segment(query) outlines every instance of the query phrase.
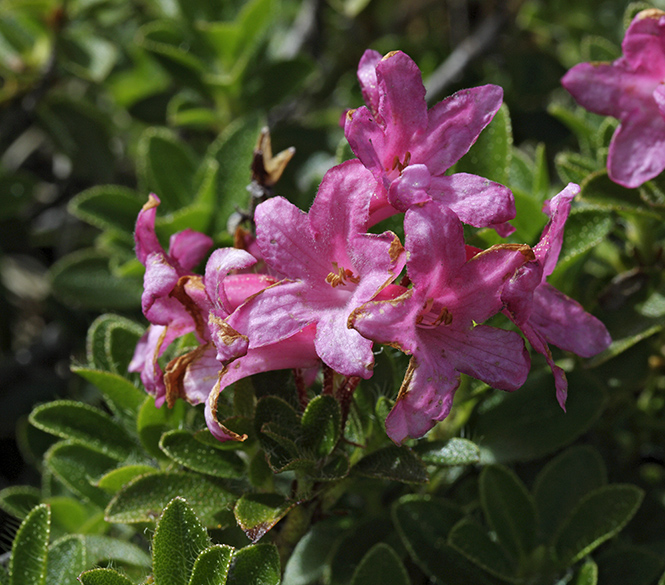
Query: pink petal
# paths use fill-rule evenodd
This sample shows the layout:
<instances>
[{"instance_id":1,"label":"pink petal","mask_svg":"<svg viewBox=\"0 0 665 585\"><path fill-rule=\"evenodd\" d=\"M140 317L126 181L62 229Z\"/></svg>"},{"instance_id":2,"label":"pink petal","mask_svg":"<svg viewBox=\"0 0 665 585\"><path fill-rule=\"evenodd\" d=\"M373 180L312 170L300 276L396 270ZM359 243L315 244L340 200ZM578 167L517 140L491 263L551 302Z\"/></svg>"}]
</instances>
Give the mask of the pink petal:
<instances>
[{"instance_id":1,"label":"pink petal","mask_svg":"<svg viewBox=\"0 0 665 585\"><path fill-rule=\"evenodd\" d=\"M406 167L398 178L391 182L388 194L388 200L393 207L397 210L403 212L407 211L411 206L422 203L431 199L429 192L432 179L431 175L427 167L422 164L414 164Z\"/></svg>"},{"instance_id":2,"label":"pink petal","mask_svg":"<svg viewBox=\"0 0 665 585\"><path fill-rule=\"evenodd\" d=\"M378 89L378 84L376 72L376 66L382 60L382 55L376 51L367 49L364 53L360 60L357 73L363 97L371 112L378 113L380 96Z\"/></svg>"},{"instance_id":3,"label":"pink petal","mask_svg":"<svg viewBox=\"0 0 665 585\"><path fill-rule=\"evenodd\" d=\"M607 348L611 342L611 338L605 326L597 318L586 312L580 304L545 282L536 291L534 295L534 308L529 321L530 325L535 329L549 342L560 348L586 358L594 356Z\"/></svg>"},{"instance_id":4,"label":"pink petal","mask_svg":"<svg viewBox=\"0 0 665 585\"><path fill-rule=\"evenodd\" d=\"M440 102L430 109L426 131L417 143L413 144L411 148L412 162L426 164L432 175L441 175L462 157L476 141L480 133L491 121L501 105L504 91L498 86L486 85L479 87L462 90Z\"/></svg>"},{"instance_id":5,"label":"pink petal","mask_svg":"<svg viewBox=\"0 0 665 585\"><path fill-rule=\"evenodd\" d=\"M464 173L457 173L450 176L433 177L429 193L432 199L441 205L447 206L458 215L462 222L477 227L498 226L514 218L516 213L513 195L509 189L499 184L478 176Z\"/></svg>"},{"instance_id":6,"label":"pink petal","mask_svg":"<svg viewBox=\"0 0 665 585\"><path fill-rule=\"evenodd\" d=\"M148 256L152 253L165 253L156 236L155 229L156 208L160 203L160 199L156 195L151 194L148 201L143 207L138 216L135 231L136 253L137 257L144 266Z\"/></svg>"},{"instance_id":7,"label":"pink petal","mask_svg":"<svg viewBox=\"0 0 665 585\"><path fill-rule=\"evenodd\" d=\"M569 183L566 188L550 200L545 202L543 210L550 216L550 220L544 229L539 242L534 248L534 252L543 268L543 280L552 273L558 260L563 241L565 224L570 213L572 201L580 192L580 187L573 183Z\"/></svg>"},{"instance_id":8,"label":"pink petal","mask_svg":"<svg viewBox=\"0 0 665 585\"><path fill-rule=\"evenodd\" d=\"M665 52L664 48L665 30L665 21L664 14L658 10L644 10L636 15L626 32L622 45L622 51L626 60L634 70L648 72L661 79L665 78Z\"/></svg>"},{"instance_id":9,"label":"pink petal","mask_svg":"<svg viewBox=\"0 0 665 585\"><path fill-rule=\"evenodd\" d=\"M206 265L205 278L205 288L208 296L213 305L219 308L223 308L227 315L231 313L235 307L232 307L225 290L225 281L230 272L235 270L248 268L256 263L256 259L246 251L233 248L216 249L211 255Z\"/></svg>"},{"instance_id":10,"label":"pink petal","mask_svg":"<svg viewBox=\"0 0 665 585\"><path fill-rule=\"evenodd\" d=\"M446 360L438 360L434 365L426 360L412 359L395 404L386 420L386 431L388 435L395 443L400 444L407 438L418 438L422 436L434 426L436 422L444 419L449 413L453 400L455 392L459 385L459 376Z\"/></svg>"},{"instance_id":11,"label":"pink petal","mask_svg":"<svg viewBox=\"0 0 665 585\"><path fill-rule=\"evenodd\" d=\"M183 270L188 271L192 270L205 256L210 247L213 245L213 240L205 234L188 229L170 236L169 254L180 266Z\"/></svg>"}]
</instances>

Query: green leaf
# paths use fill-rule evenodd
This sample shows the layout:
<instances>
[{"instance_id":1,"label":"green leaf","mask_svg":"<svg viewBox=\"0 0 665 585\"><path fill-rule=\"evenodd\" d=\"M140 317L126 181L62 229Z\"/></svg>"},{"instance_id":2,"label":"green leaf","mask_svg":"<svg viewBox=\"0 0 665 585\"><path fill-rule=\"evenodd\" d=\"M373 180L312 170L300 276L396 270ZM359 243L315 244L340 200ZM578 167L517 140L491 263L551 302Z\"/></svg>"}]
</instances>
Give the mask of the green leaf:
<instances>
[{"instance_id":1,"label":"green leaf","mask_svg":"<svg viewBox=\"0 0 665 585\"><path fill-rule=\"evenodd\" d=\"M409 585L410 581L408 575L404 566L396 552L389 545L382 543L376 545L365 555L353 574L351 585Z\"/></svg>"},{"instance_id":2,"label":"green leaf","mask_svg":"<svg viewBox=\"0 0 665 585\"><path fill-rule=\"evenodd\" d=\"M16 534L12 547L12 552L9 563L10 585L46 585L46 577L47 555L50 527L50 511L47 505L42 504L33 509L23 521Z\"/></svg>"},{"instance_id":3,"label":"green leaf","mask_svg":"<svg viewBox=\"0 0 665 585\"><path fill-rule=\"evenodd\" d=\"M581 565L576 575L576 579L573 585L597 585L598 581L598 567L592 558L587 558L583 565Z\"/></svg>"},{"instance_id":4,"label":"green leaf","mask_svg":"<svg viewBox=\"0 0 665 585\"><path fill-rule=\"evenodd\" d=\"M129 579L112 569L102 568L96 568L82 573L79 577L80 582L84 585L134 585Z\"/></svg>"},{"instance_id":5,"label":"green leaf","mask_svg":"<svg viewBox=\"0 0 665 585\"><path fill-rule=\"evenodd\" d=\"M142 464L124 466L113 470L104 475L97 481L96 485L111 494L115 494L123 487L136 477L147 474L156 472L159 470L153 466Z\"/></svg>"},{"instance_id":6,"label":"green leaf","mask_svg":"<svg viewBox=\"0 0 665 585\"><path fill-rule=\"evenodd\" d=\"M213 527L219 524L217 517L235 498L218 479L191 473L180 473L158 472L152 474L140 476L133 480L114 496L106 509L106 518L108 522L123 523L148 522L153 521L160 515L163 508L177 495L185 498L196 514L205 525Z\"/></svg>"},{"instance_id":7,"label":"green leaf","mask_svg":"<svg viewBox=\"0 0 665 585\"><path fill-rule=\"evenodd\" d=\"M419 441L414 448L415 453L427 464L443 467L462 465L472 465L478 463L480 459L480 448L474 443L466 439L458 438L453 438L447 441Z\"/></svg>"},{"instance_id":8,"label":"green leaf","mask_svg":"<svg viewBox=\"0 0 665 585\"><path fill-rule=\"evenodd\" d=\"M463 519L451 531L448 538L448 543L459 552L472 562L491 574L506 581L516 582L516 565L506 552L504 548L491 539L486 530L471 520Z\"/></svg>"},{"instance_id":9,"label":"green leaf","mask_svg":"<svg viewBox=\"0 0 665 585\"><path fill-rule=\"evenodd\" d=\"M251 180L250 169L257 140L264 122L262 118L257 115L239 119L229 125L211 145L205 157L215 160L219 164L218 181L216 190L217 198L215 206L214 233L226 232L227 220L237 207L241 209L247 208L248 196L246 188Z\"/></svg>"},{"instance_id":10,"label":"green leaf","mask_svg":"<svg viewBox=\"0 0 665 585\"><path fill-rule=\"evenodd\" d=\"M41 494L39 489L29 486L14 486L3 489L0 493L0 509L9 514L19 519L24 519L33 508L40 504L41 498Z\"/></svg>"},{"instance_id":11,"label":"green leaf","mask_svg":"<svg viewBox=\"0 0 665 585\"><path fill-rule=\"evenodd\" d=\"M361 459L352 469L358 475L407 483L426 483L429 479L425 466L418 456L409 448L405 446L390 445L373 452Z\"/></svg>"},{"instance_id":12,"label":"green leaf","mask_svg":"<svg viewBox=\"0 0 665 585\"><path fill-rule=\"evenodd\" d=\"M227 545L216 544L204 550L197 558L194 565L189 585L225 585L227 578L233 553L233 548Z\"/></svg>"},{"instance_id":13,"label":"green leaf","mask_svg":"<svg viewBox=\"0 0 665 585\"><path fill-rule=\"evenodd\" d=\"M104 371L94 369L79 367L71 367L72 371L96 386L101 391L109 405L115 413L123 417L124 419L135 420L139 410L146 400L146 394L135 386L128 380L116 374Z\"/></svg>"},{"instance_id":14,"label":"green leaf","mask_svg":"<svg viewBox=\"0 0 665 585\"><path fill-rule=\"evenodd\" d=\"M64 257L52 266L50 273L54 294L67 304L80 309L93 310L131 310L139 307L143 288L141 279L117 278L111 273L108 257L93 250L80 250Z\"/></svg>"},{"instance_id":15,"label":"green leaf","mask_svg":"<svg viewBox=\"0 0 665 585\"><path fill-rule=\"evenodd\" d=\"M561 454L547 464L538 475L534 485L533 492L542 533L550 540L557 531L561 523L572 511L582 497L592 490L601 487L607 483L606 472L602 459L592 447L586 446L574 446Z\"/></svg>"},{"instance_id":16,"label":"green leaf","mask_svg":"<svg viewBox=\"0 0 665 585\"><path fill-rule=\"evenodd\" d=\"M179 426L184 418L186 408L185 403L181 401L177 401L173 408L169 408L165 405L158 409L152 396L148 396L145 400L140 410L137 421L137 428L141 442L148 453L159 460L166 461L170 461L159 447L159 443L163 434Z\"/></svg>"},{"instance_id":17,"label":"green leaf","mask_svg":"<svg viewBox=\"0 0 665 585\"><path fill-rule=\"evenodd\" d=\"M272 493L259 493L255 494L245 494L235 503L234 514L238 524L250 540L255 543L290 511L297 503L290 502L280 495Z\"/></svg>"},{"instance_id":18,"label":"green leaf","mask_svg":"<svg viewBox=\"0 0 665 585\"><path fill-rule=\"evenodd\" d=\"M331 518L315 523L304 536L299 540L286 564L282 585L307 585L320 581L323 577L327 561L334 544L345 529L341 521L335 518Z\"/></svg>"},{"instance_id":19,"label":"green leaf","mask_svg":"<svg viewBox=\"0 0 665 585\"><path fill-rule=\"evenodd\" d=\"M127 459L137 447L121 426L109 416L99 409L74 401L58 400L36 407L31 413L29 419L32 424L39 429L65 439L75 439L89 447L120 461Z\"/></svg>"},{"instance_id":20,"label":"green leaf","mask_svg":"<svg viewBox=\"0 0 665 585\"><path fill-rule=\"evenodd\" d=\"M611 549L605 552L597 559L598 567L598 582L604 585L653 585L661 574L665 565L665 561L661 555L650 550L633 546Z\"/></svg>"},{"instance_id":21,"label":"green leaf","mask_svg":"<svg viewBox=\"0 0 665 585\"><path fill-rule=\"evenodd\" d=\"M129 319L113 314L105 314L96 318L89 328L86 341L86 354L88 365L93 369L104 370L123 376L127 375L128 366L133 356L134 350L140 338L144 332L144 328Z\"/></svg>"},{"instance_id":22,"label":"green leaf","mask_svg":"<svg viewBox=\"0 0 665 585\"><path fill-rule=\"evenodd\" d=\"M560 178L564 184L571 182L580 184L586 179L589 174L599 170L599 164L594 160L578 153L565 151L557 153L555 157L555 165Z\"/></svg>"},{"instance_id":23,"label":"green leaf","mask_svg":"<svg viewBox=\"0 0 665 585\"><path fill-rule=\"evenodd\" d=\"M96 34L92 26L81 24L72 24L74 25L66 27L59 39L59 49L62 53L64 67L76 76L98 83L104 81L116 63L118 56L118 51L115 44Z\"/></svg>"},{"instance_id":24,"label":"green leaf","mask_svg":"<svg viewBox=\"0 0 665 585\"><path fill-rule=\"evenodd\" d=\"M341 410L338 402L330 395L318 395L310 401L302 417L301 423L303 434L303 444L306 449L311 449L317 459L330 454L337 444L341 435Z\"/></svg>"},{"instance_id":25,"label":"green leaf","mask_svg":"<svg viewBox=\"0 0 665 585\"><path fill-rule=\"evenodd\" d=\"M454 526L463 516L461 509L453 503L439 499L431 499L427 496L408 495L402 497L393 505L392 512L393 520L402 541L413 561L428 575L437 582L453 585L493 585L496 581L479 568L447 543L449 533Z\"/></svg>"},{"instance_id":26,"label":"green leaf","mask_svg":"<svg viewBox=\"0 0 665 585\"><path fill-rule=\"evenodd\" d=\"M642 501L644 494L642 490L633 485L617 485L605 486L595 490L586 495L564 521L554 541L554 547L559 560L564 567L576 562L604 542L619 533L636 512Z\"/></svg>"},{"instance_id":27,"label":"green leaf","mask_svg":"<svg viewBox=\"0 0 665 585\"><path fill-rule=\"evenodd\" d=\"M465 172L481 176L504 185L509 182L512 152L512 129L510 117L507 106L503 104L490 123L483 131L469 151L455 166L455 172Z\"/></svg>"},{"instance_id":28,"label":"green leaf","mask_svg":"<svg viewBox=\"0 0 665 585\"><path fill-rule=\"evenodd\" d=\"M596 367L623 353L640 342L663 330L664 324L659 320L654 323L654 319L642 318L639 317L633 321L630 332L619 338L613 340L608 349L604 351L589 360L588 365L591 368Z\"/></svg>"},{"instance_id":29,"label":"green leaf","mask_svg":"<svg viewBox=\"0 0 665 585\"><path fill-rule=\"evenodd\" d=\"M153 572L155 580L155 585L188 585L195 562L202 551L210 545L210 541L206 531L199 521L196 515L183 498L175 497L165 508L156 528L152 543L153 557Z\"/></svg>"},{"instance_id":30,"label":"green leaf","mask_svg":"<svg viewBox=\"0 0 665 585\"><path fill-rule=\"evenodd\" d=\"M615 183L609 178L607 170L603 169L588 176L581 185L581 197L583 202L593 205L596 209L648 216L660 219L661 215L644 204L637 189L628 189Z\"/></svg>"},{"instance_id":31,"label":"green leaf","mask_svg":"<svg viewBox=\"0 0 665 585\"><path fill-rule=\"evenodd\" d=\"M257 544L248 546L234 552L232 561L226 585L279 585L281 578L281 572L279 554L276 547L270 544Z\"/></svg>"},{"instance_id":32,"label":"green leaf","mask_svg":"<svg viewBox=\"0 0 665 585\"><path fill-rule=\"evenodd\" d=\"M48 554L46 583L50 584L67 585L78 585L78 576L87 566L87 558L85 546L83 538L79 535L68 535L53 543L49 548Z\"/></svg>"},{"instance_id":33,"label":"green leaf","mask_svg":"<svg viewBox=\"0 0 665 585\"><path fill-rule=\"evenodd\" d=\"M111 562L140 567L150 568L152 564L150 555L137 545L130 542L109 536L103 535L83 535L89 563L101 564L104 562Z\"/></svg>"},{"instance_id":34,"label":"green leaf","mask_svg":"<svg viewBox=\"0 0 665 585\"><path fill-rule=\"evenodd\" d=\"M472 432L473 436L484 437L480 447L482 463L501 463L533 460L555 451L569 444L588 429L601 414L605 403L605 391L595 380L587 375L575 372L569 376L569 392L566 413L562 411L555 398L554 382L549 372L540 372L531 375L524 386L516 392L503 396L501 402L478 416Z\"/></svg>"},{"instance_id":35,"label":"green leaf","mask_svg":"<svg viewBox=\"0 0 665 585\"><path fill-rule=\"evenodd\" d=\"M137 217L142 207L142 202L135 191L118 185L104 185L90 188L76 195L68 204L68 210L71 214L88 223L102 230L113 229L117 230L131 241Z\"/></svg>"},{"instance_id":36,"label":"green leaf","mask_svg":"<svg viewBox=\"0 0 665 585\"><path fill-rule=\"evenodd\" d=\"M185 467L201 473L218 477L239 479L245 476L245 463L237 454L231 451L224 451L205 444L195 438L191 433L181 430L173 430L162 435L159 445L163 452L174 461Z\"/></svg>"},{"instance_id":37,"label":"green leaf","mask_svg":"<svg viewBox=\"0 0 665 585\"><path fill-rule=\"evenodd\" d=\"M53 537L74 533L80 533L85 532L86 525L90 520L98 515L98 510L72 497L62 496L52 496L45 499L44 503L48 504L51 510L51 528Z\"/></svg>"},{"instance_id":38,"label":"green leaf","mask_svg":"<svg viewBox=\"0 0 665 585\"><path fill-rule=\"evenodd\" d=\"M535 155L535 163L533 183L533 195L535 199L541 203L549 196L550 180L544 143L539 143L536 148Z\"/></svg>"},{"instance_id":39,"label":"green leaf","mask_svg":"<svg viewBox=\"0 0 665 585\"><path fill-rule=\"evenodd\" d=\"M103 507L107 504L109 497L104 491L94 486L92 482L117 465L117 460L77 442L70 440L57 442L45 455L45 462L48 467L61 482L71 490L86 500Z\"/></svg>"},{"instance_id":40,"label":"green leaf","mask_svg":"<svg viewBox=\"0 0 665 585\"><path fill-rule=\"evenodd\" d=\"M194 178L198 164L194 153L187 144L179 140L169 131L164 128L153 127L146 130L141 137L138 149L138 168L141 181L139 191L146 193L151 192L157 194L162 201L163 209L168 212L174 212L192 202L194 186Z\"/></svg>"},{"instance_id":41,"label":"green leaf","mask_svg":"<svg viewBox=\"0 0 665 585\"><path fill-rule=\"evenodd\" d=\"M508 468L501 466L488 466L482 470L479 480L479 487L481 504L487 521L492 530L496 533L498 540L515 561L527 558L535 547L536 529L536 514L533 499L520 479Z\"/></svg>"}]
</instances>

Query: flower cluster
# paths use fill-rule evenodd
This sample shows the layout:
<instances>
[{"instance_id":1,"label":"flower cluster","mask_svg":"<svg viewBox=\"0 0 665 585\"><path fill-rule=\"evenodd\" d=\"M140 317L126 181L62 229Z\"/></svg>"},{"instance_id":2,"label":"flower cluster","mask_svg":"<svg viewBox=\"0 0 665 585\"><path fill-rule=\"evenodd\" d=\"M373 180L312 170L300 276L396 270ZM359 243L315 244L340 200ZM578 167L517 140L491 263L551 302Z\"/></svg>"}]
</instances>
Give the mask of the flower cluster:
<instances>
[{"instance_id":1,"label":"flower cluster","mask_svg":"<svg viewBox=\"0 0 665 585\"><path fill-rule=\"evenodd\" d=\"M220 391L254 372L297 368L302 384L312 381L321 367L352 380L371 378L374 362L374 343L388 344L412 356L394 407L385 423L388 434L396 442L421 436L448 414L462 372L500 389L514 390L524 383L531 363L520 334L486 325L486 321L501 311L515 323L536 351L544 355L554 371L558 398L563 407L567 388L564 372L552 361L548 343L587 357L605 349L611 340L604 326L574 301L545 283L558 259L566 219L578 187L571 184L545 205L550 220L537 246L505 243L481 250L465 244L463 225L494 228L501 236L511 233L510 219L516 217L513 196L508 188L471 174L445 174L467 152L502 104L502 88L488 85L459 92L428 110L420 72L412 60L400 51L384 56L367 50L357 71L367 106L346 113L344 132L357 158L333 167L324 177L308 214L278 196L261 203L255 212L256 236L247 250L224 248L209 256L203 277L191 273L212 242L204 235L186 231L173 237L167 253L159 244L153 230L158 199L153 195L138 217L136 232L137 255L146 268L143 310L152 325L137 347L131 369L138 372L158 406L181 397L192 403L206 403L206 423L218 440L243 439L220 422L216 409ZM170 362L163 373L157 361L171 342L186 333L195 333L199 346ZM369 229L383 219L403 212L405 243L392 232L370 233Z\"/></svg>"},{"instance_id":2,"label":"flower cluster","mask_svg":"<svg viewBox=\"0 0 665 585\"><path fill-rule=\"evenodd\" d=\"M628 188L637 187L661 173L665 168L665 12L655 9L647 9L637 14L627 30L622 44L623 56L612 63L582 63L572 68L562 79L562 83L580 105L591 112L616 118L621 122L611 141L608 159L608 169L610 178L617 183Z\"/></svg>"}]
</instances>

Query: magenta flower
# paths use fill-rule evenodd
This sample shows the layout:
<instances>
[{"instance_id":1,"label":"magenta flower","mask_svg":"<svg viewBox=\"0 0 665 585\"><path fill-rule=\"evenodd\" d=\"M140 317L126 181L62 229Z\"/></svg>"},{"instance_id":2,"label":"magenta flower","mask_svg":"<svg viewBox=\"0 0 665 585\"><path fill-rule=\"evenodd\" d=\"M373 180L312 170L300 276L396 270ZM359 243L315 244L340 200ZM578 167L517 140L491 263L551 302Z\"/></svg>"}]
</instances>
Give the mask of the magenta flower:
<instances>
[{"instance_id":1,"label":"magenta flower","mask_svg":"<svg viewBox=\"0 0 665 585\"><path fill-rule=\"evenodd\" d=\"M606 328L598 319L586 312L582 306L547 283L546 278L553 272L562 247L564 226L570 212L572 199L580 192L579 186L571 183L560 193L545 203L544 210L550 217L539 242L534 249L536 260L521 267L503 289L502 298L505 304L505 313L516 323L535 350L544 355L554 374L557 399L564 410L567 394L567 382L564 371L554 364L548 343L583 357L590 357L606 349L612 341Z\"/></svg>"},{"instance_id":2,"label":"magenta flower","mask_svg":"<svg viewBox=\"0 0 665 585\"><path fill-rule=\"evenodd\" d=\"M391 231L378 235L365 233L373 181L371 174L357 161L349 161L332 169L325 175L310 211L306 214L280 196L260 204L256 210L257 242L266 265L286 278L250 299L229 317L227 324L248 337L250 349L271 345L288 338L311 324L316 324L315 347L320 358L335 371L348 376L370 377L373 365L372 342L347 327L347 320L352 310L370 299L399 275L404 263L403 250L398 238Z\"/></svg>"},{"instance_id":3,"label":"magenta flower","mask_svg":"<svg viewBox=\"0 0 665 585\"><path fill-rule=\"evenodd\" d=\"M414 204L432 200L453 210L463 222L478 227L495 226L503 235L511 232L510 226L503 224L516 216L512 193L505 187L478 176L463 173L447 176L443 174L466 153L492 119L502 102L503 91L499 86L489 85L461 91L437 104L428 112L420 70L405 53L395 51L383 57L377 52L367 50L361 59L358 70L358 76L367 106L346 112L345 134L355 154L373 174L378 184L370 210L372 224L399 211L405 211Z\"/></svg>"},{"instance_id":4,"label":"magenta flower","mask_svg":"<svg viewBox=\"0 0 665 585\"><path fill-rule=\"evenodd\" d=\"M533 259L533 253L527 245L500 245L476 254L468 261L461 222L453 212L430 202L409 209L405 216L407 270L413 286L394 299L369 301L354 311L348 323L366 337L398 348L413 356L394 407L386 421L387 434L398 444L408 437L418 438L449 413L460 372L482 380L496 388L512 391L524 383L529 369L529 358L522 339L518 334L481 324L502 309L500 294L503 284L525 263Z\"/></svg>"},{"instance_id":5,"label":"magenta flower","mask_svg":"<svg viewBox=\"0 0 665 585\"><path fill-rule=\"evenodd\" d=\"M578 103L591 112L617 118L621 123L614 134L609 148L608 169L610 178L615 182L628 188L634 188L655 177L665 169L665 13L654 8L638 13L626 32L622 45L623 56L612 63L583 63L575 66L563 77L562 84L572 95Z\"/></svg>"}]
</instances>

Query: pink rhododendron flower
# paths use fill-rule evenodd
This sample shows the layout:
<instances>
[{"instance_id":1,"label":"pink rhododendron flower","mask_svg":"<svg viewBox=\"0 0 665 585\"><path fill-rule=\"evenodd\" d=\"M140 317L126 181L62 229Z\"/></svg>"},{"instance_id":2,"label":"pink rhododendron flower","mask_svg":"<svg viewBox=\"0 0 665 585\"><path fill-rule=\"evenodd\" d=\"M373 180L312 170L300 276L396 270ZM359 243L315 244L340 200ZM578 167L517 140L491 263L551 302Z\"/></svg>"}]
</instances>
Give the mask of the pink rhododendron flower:
<instances>
[{"instance_id":1,"label":"pink rhododendron flower","mask_svg":"<svg viewBox=\"0 0 665 585\"><path fill-rule=\"evenodd\" d=\"M636 188L665 169L665 13L654 8L639 13L628 28L622 44L623 56L612 63L583 63L575 66L563 77L562 83L580 105L592 112L617 118L621 123L611 141L608 160L609 177L617 183L628 188Z\"/></svg>"},{"instance_id":2,"label":"pink rhododendron flower","mask_svg":"<svg viewBox=\"0 0 665 585\"><path fill-rule=\"evenodd\" d=\"M378 342L394 346L413 356L395 405L386 422L387 434L398 444L408 437L418 438L448 414L461 372L482 380L498 389L513 390L524 384L529 368L529 358L522 339L518 334L481 324L502 309L500 294L503 284L522 265L533 258L533 253L527 245L500 245L475 255L468 261L461 222L452 211L429 202L409 209L405 216L406 249L408 254L407 271L413 286L394 299L370 301L354 311L348 322L363 335Z\"/></svg>"},{"instance_id":3,"label":"pink rhododendron flower","mask_svg":"<svg viewBox=\"0 0 665 585\"><path fill-rule=\"evenodd\" d=\"M325 176L308 215L280 196L260 204L256 211L257 242L266 264L286 278L250 299L229 317L227 324L248 337L250 349L271 345L295 334L311 324L316 324L315 347L320 358L335 371L348 376L370 377L373 365L372 342L347 327L347 319L352 310L370 299L398 276L404 264L403 250L398 238L391 231L379 235L365 233L372 186L372 175L357 161L349 161L331 169Z\"/></svg>"},{"instance_id":4,"label":"pink rhododendron flower","mask_svg":"<svg viewBox=\"0 0 665 585\"><path fill-rule=\"evenodd\" d=\"M606 349L612 341L606 328L598 319L586 312L582 306L547 283L546 279L554 270L562 247L564 226L570 212L572 199L580 192L579 186L571 183L560 193L545 203L544 210L550 217L539 242L534 248L536 260L521 267L503 289L502 298L506 306L505 312L520 328L534 349L544 355L554 374L557 398L561 407L565 409L567 382L564 371L554 364L548 343L583 357L590 357Z\"/></svg>"},{"instance_id":5,"label":"pink rhododendron flower","mask_svg":"<svg viewBox=\"0 0 665 585\"><path fill-rule=\"evenodd\" d=\"M512 228L504 223L516 216L512 193L505 187L478 176L463 173L447 176L443 174L466 153L492 119L502 103L503 92L499 86L489 85L461 91L437 104L428 111L420 71L412 60L399 50L383 57L375 51L366 51L359 64L358 76L367 106L346 112L345 134L354 152L375 177L377 186L370 209L372 224L399 211L404 211L414 204L432 200L453 210L463 222L478 227L493 226L506 236Z\"/></svg>"}]
</instances>

